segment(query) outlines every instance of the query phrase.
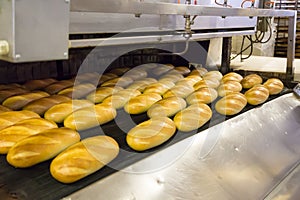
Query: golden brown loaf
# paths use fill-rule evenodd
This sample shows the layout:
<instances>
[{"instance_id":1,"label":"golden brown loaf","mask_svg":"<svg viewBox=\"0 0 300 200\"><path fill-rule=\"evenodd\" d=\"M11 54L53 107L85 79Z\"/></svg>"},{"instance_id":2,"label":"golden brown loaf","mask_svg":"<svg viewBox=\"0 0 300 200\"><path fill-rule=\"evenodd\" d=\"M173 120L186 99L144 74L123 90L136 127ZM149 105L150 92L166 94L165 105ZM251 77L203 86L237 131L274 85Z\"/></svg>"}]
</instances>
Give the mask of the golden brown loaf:
<instances>
[{"instance_id":1,"label":"golden brown loaf","mask_svg":"<svg viewBox=\"0 0 300 200\"><path fill-rule=\"evenodd\" d=\"M156 83L157 81L156 79L152 78L142 78L144 79L140 79L134 82L125 89L131 89L140 90L138 91L143 92L147 86L153 83Z\"/></svg>"},{"instance_id":2,"label":"golden brown loaf","mask_svg":"<svg viewBox=\"0 0 300 200\"><path fill-rule=\"evenodd\" d=\"M177 73L168 73L166 74L161 77L160 77L159 81L169 81L175 83L184 78L181 74Z\"/></svg>"},{"instance_id":3,"label":"golden brown loaf","mask_svg":"<svg viewBox=\"0 0 300 200\"><path fill-rule=\"evenodd\" d=\"M208 104L213 102L218 96L218 94L216 90L212 88L204 87L197 90L191 94L186 98L187 103L191 105L191 104L202 103Z\"/></svg>"},{"instance_id":4,"label":"golden brown loaf","mask_svg":"<svg viewBox=\"0 0 300 200\"><path fill-rule=\"evenodd\" d=\"M216 103L215 108L217 112L223 115L234 115L242 111L242 110L247 104L247 100L245 96L245 95L242 94L237 92L234 92L227 95L221 99Z\"/></svg>"},{"instance_id":5,"label":"golden brown loaf","mask_svg":"<svg viewBox=\"0 0 300 200\"><path fill-rule=\"evenodd\" d=\"M212 111L211 111L210 107L205 104L201 103L197 103L197 104L190 105L190 106L183 110L177 113L174 118L174 122L178 130L185 132L187 132L195 130L201 127L202 126L211 119L212 115Z\"/></svg>"},{"instance_id":6,"label":"golden brown loaf","mask_svg":"<svg viewBox=\"0 0 300 200\"><path fill-rule=\"evenodd\" d=\"M25 110L23 111L8 111L4 113L0 113L0 130L1 130L20 121L27 119L34 118L40 118L40 116L39 115L35 113L30 111L25 111Z\"/></svg>"},{"instance_id":7,"label":"golden brown loaf","mask_svg":"<svg viewBox=\"0 0 300 200\"><path fill-rule=\"evenodd\" d=\"M77 84L80 83L92 83L93 85L97 85L98 83L99 77L100 79L100 74L96 72L89 72L85 73L77 73L76 77L75 78Z\"/></svg>"},{"instance_id":8,"label":"golden brown loaf","mask_svg":"<svg viewBox=\"0 0 300 200\"><path fill-rule=\"evenodd\" d=\"M210 71L208 72L203 75L203 79L218 80L220 82L223 77L223 75L218 71Z\"/></svg>"},{"instance_id":9,"label":"golden brown loaf","mask_svg":"<svg viewBox=\"0 0 300 200\"><path fill-rule=\"evenodd\" d=\"M44 88L44 92L45 91L50 94L56 94L61 91L65 89L73 86L74 82L75 81L69 80L61 80L63 81L58 81Z\"/></svg>"},{"instance_id":10,"label":"golden brown loaf","mask_svg":"<svg viewBox=\"0 0 300 200\"><path fill-rule=\"evenodd\" d=\"M267 80L263 85L269 90L269 94L271 95L275 95L280 93L283 90L284 86L284 85L280 79L275 78L271 78Z\"/></svg>"},{"instance_id":11,"label":"golden brown loaf","mask_svg":"<svg viewBox=\"0 0 300 200\"><path fill-rule=\"evenodd\" d=\"M165 98L175 96L183 98L185 98L193 92L194 92L194 87L189 84L185 84L187 85L180 84L182 85L177 85L172 88L165 93L163 94L163 98Z\"/></svg>"},{"instance_id":12,"label":"golden brown loaf","mask_svg":"<svg viewBox=\"0 0 300 200\"><path fill-rule=\"evenodd\" d=\"M90 83L84 83L82 84L74 85L73 87L67 88L59 92L58 94L67 96L68 97L74 99L78 99L86 97L88 94L96 90L96 86Z\"/></svg>"},{"instance_id":13,"label":"golden brown loaf","mask_svg":"<svg viewBox=\"0 0 300 200\"><path fill-rule=\"evenodd\" d=\"M26 89L21 85L16 83L12 83L10 84L0 84L0 90L7 90L8 89L9 90L19 88L21 88Z\"/></svg>"},{"instance_id":14,"label":"golden brown loaf","mask_svg":"<svg viewBox=\"0 0 300 200\"><path fill-rule=\"evenodd\" d=\"M161 80L157 82L149 85L150 86L147 86L143 92L144 94L151 93L156 93L162 95L167 91L176 85L172 82L167 80Z\"/></svg>"},{"instance_id":15,"label":"golden brown loaf","mask_svg":"<svg viewBox=\"0 0 300 200\"><path fill-rule=\"evenodd\" d=\"M146 71L142 69L136 68L134 68L130 70L125 73L122 77L124 77L125 79L125 77L129 78L133 80L137 80L142 78L146 78L148 75Z\"/></svg>"},{"instance_id":16,"label":"golden brown loaf","mask_svg":"<svg viewBox=\"0 0 300 200\"><path fill-rule=\"evenodd\" d=\"M10 111L12 110L4 106L0 105L0 113L4 113L5 112Z\"/></svg>"},{"instance_id":17,"label":"golden brown loaf","mask_svg":"<svg viewBox=\"0 0 300 200\"><path fill-rule=\"evenodd\" d=\"M23 110L28 110L36 113L42 116L46 111L55 105L66 102L71 100L70 98L62 95L50 95L52 96L42 98L31 102L24 107L23 106Z\"/></svg>"},{"instance_id":18,"label":"golden brown loaf","mask_svg":"<svg viewBox=\"0 0 300 200\"><path fill-rule=\"evenodd\" d=\"M52 158L68 147L80 141L80 135L76 131L66 128L54 128L47 130L43 131L35 135L30 136L18 142L9 150L6 158L9 164L15 167L20 168L27 168Z\"/></svg>"},{"instance_id":19,"label":"golden brown loaf","mask_svg":"<svg viewBox=\"0 0 300 200\"><path fill-rule=\"evenodd\" d=\"M35 134L48 129L57 128L57 126L54 122L46 120L42 118L36 118L32 119L29 119L23 120L13 125L1 130L0 133L0 154L6 154L11 147L16 143L21 140Z\"/></svg>"},{"instance_id":20,"label":"golden brown loaf","mask_svg":"<svg viewBox=\"0 0 300 200\"><path fill-rule=\"evenodd\" d=\"M225 81L227 82L223 82L218 88L218 92L219 96L223 97L223 96L227 95L232 92L240 92L242 90L242 86L239 82L235 81Z\"/></svg>"},{"instance_id":21,"label":"golden brown loaf","mask_svg":"<svg viewBox=\"0 0 300 200\"><path fill-rule=\"evenodd\" d=\"M147 111L153 104L162 99L161 95L160 95L156 93L149 93L145 94L142 94L132 98L124 105L124 109L127 113L132 114L140 114Z\"/></svg>"},{"instance_id":22,"label":"golden brown loaf","mask_svg":"<svg viewBox=\"0 0 300 200\"><path fill-rule=\"evenodd\" d=\"M185 100L179 97L168 97L170 98L166 98L159 101L154 104L148 109L147 114L149 118L160 117L170 117L174 115L186 107L186 103Z\"/></svg>"},{"instance_id":23,"label":"golden brown loaf","mask_svg":"<svg viewBox=\"0 0 300 200\"><path fill-rule=\"evenodd\" d=\"M208 72L207 69L206 69L202 67L201 68L197 68L191 71L190 75L197 75L202 77Z\"/></svg>"},{"instance_id":24,"label":"golden brown loaf","mask_svg":"<svg viewBox=\"0 0 300 200\"><path fill-rule=\"evenodd\" d=\"M61 153L51 162L50 169L51 175L57 180L63 183L72 183L81 179L97 171L110 162L118 155L119 151L119 147L117 142L113 138L106 136L96 136L89 138L85 139L71 146Z\"/></svg>"},{"instance_id":25,"label":"golden brown loaf","mask_svg":"<svg viewBox=\"0 0 300 200\"><path fill-rule=\"evenodd\" d=\"M250 89L249 90L245 92L245 95L249 104L254 105L258 105L263 103L268 99L269 95L269 91L265 86L261 85L256 85Z\"/></svg>"},{"instance_id":26,"label":"golden brown loaf","mask_svg":"<svg viewBox=\"0 0 300 200\"><path fill-rule=\"evenodd\" d=\"M185 79L179 80L177 83L176 81L176 85L184 85L188 84L192 86L193 86L198 82L202 80L203 79L199 76L195 75L190 75L184 78Z\"/></svg>"},{"instance_id":27,"label":"golden brown loaf","mask_svg":"<svg viewBox=\"0 0 300 200\"><path fill-rule=\"evenodd\" d=\"M55 105L45 112L44 117L45 119L56 122L57 123L62 123L66 117L77 110L81 109L82 108L94 106L95 105L91 102L87 100L72 100L67 102Z\"/></svg>"},{"instance_id":28,"label":"golden brown loaf","mask_svg":"<svg viewBox=\"0 0 300 200\"><path fill-rule=\"evenodd\" d=\"M175 67L174 70L175 70L181 74L185 76L186 75L188 75L191 71L188 67L182 66L177 66L179 67Z\"/></svg>"},{"instance_id":29,"label":"golden brown loaf","mask_svg":"<svg viewBox=\"0 0 300 200\"><path fill-rule=\"evenodd\" d=\"M48 79L36 80L32 80L28 81L23 85L26 89L31 90L39 90L44 88L56 82L57 82L57 80L50 78Z\"/></svg>"},{"instance_id":30,"label":"golden brown loaf","mask_svg":"<svg viewBox=\"0 0 300 200\"><path fill-rule=\"evenodd\" d=\"M49 94L45 92L39 91L35 92L33 92L20 95L11 97L6 99L2 104L7 107L13 110L19 110L23 108L24 106L33 101L41 98L49 96Z\"/></svg>"},{"instance_id":31,"label":"golden brown loaf","mask_svg":"<svg viewBox=\"0 0 300 200\"><path fill-rule=\"evenodd\" d=\"M129 131L126 137L126 141L129 146L133 149L137 151L144 151L160 145L167 141L175 134L176 128L174 122L170 119L166 117L159 117L157 118L151 118L151 119L141 123L136 126Z\"/></svg>"},{"instance_id":32,"label":"golden brown loaf","mask_svg":"<svg viewBox=\"0 0 300 200\"><path fill-rule=\"evenodd\" d=\"M101 84L102 87L109 87L118 86L124 88L125 88L129 85L133 83L133 79L129 77L117 77L119 78L114 78L107 81Z\"/></svg>"},{"instance_id":33,"label":"golden brown loaf","mask_svg":"<svg viewBox=\"0 0 300 200\"><path fill-rule=\"evenodd\" d=\"M241 81L241 83L243 87L243 88L248 89L254 86L262 83L263 81L261 77L259 75L255 74L251 74L249 75L248 75L242 79L244 80Z\"/></svg>"},{"instance_id":34,"label":"golden brown loaf","mask_svg":"<svg viewBox=\"0 0 300 200\"><path fill-rule=\"evenodd\" d=\"M0 90L0 103L1 103L8 98L14 96L23 94L31 92L29 90L22 88L13 88L11 89L6 89Z\"/></svg>"},{"instance_id":35,"label":"golden brown loaf","mask_svg":"<svg viewBox=\"0 0 300 200\"><path fill-rule=\"evenodd\" d=\"M216 80L205 79L207 80L201 80L198 82L193 86L195 90L197 90L204 87L205 89L206 87L213 88L218 88L220 84L220 82L219 81L215 79Z\"/></svg>"},{"instance_id":36,"label":"golden brown loaf","mask_svg":"<svg viewBox=\"0 0 300 200\"><path fill-rule=\"evenodd\" d=\"M240 74L234 72L230 72L226 74L225 74L222 79L222 82L233 81L241 82L243 78Z\"/></svg>"},{"instance_id":37,"label":"golden brown loaf","mask_svg":"<svg viewBox=\"0 0 300 200\"><path fill-rule=\"evenodd\" d=\"M120 109L132 98L137 96L141 94L141 92L137 90L128 89L124 89L124 90L119 91L108 97L104 99L102 103L105 104L110 105L114 108L116 109Z\"/></svg>"},{"instance_id":38,"label":"golden brown loaf","mask_svg":"<svg viewBox=\"0 0 300 200\"><path fill-rule=\"evenodd\" d=\"M101 75L99 81L98 80L98 85L100 85L105 82L111 79L119 77L118 76L118 75L111 73L103 73L105 74Z\"/></svg>"},{"instance_id":39,"label":"golden brown loaf","mask_svg":"<svg viewBox=\"0 0 300 200\"><path fill-rule=\"evenodd\" d=\"M98 126L106 123L112 120L116 117L117 113L115 109L112 107L108 105L98 104L98 105L91 107L83 108L74 112L70 115L64 120L64 126L68 128L70 128L74 130L80 130L78 131L84 130Z\"/></svg>"},{"instance_id":40,"label":"golden brown loaf","mask_svg":"<svg viewBox=\"0 0 300 200\"><path fill-rule=\"evenodd\" d=\"M101 103L104 99L121 90L123 90L123 88L116 86L112 87L102 87L96 88L98 89L94 92L90 93L87 97L87 99L91 101L92 102L97 103Z\"/></svg>"},{"instance_id":41,"label":"golden brown loaf","mask_svg":"<svg viewBox=\"0 0 300 200\"><path fill-rule=\"evenodd\" d=\"M157 64L156 68L152 69L151 71L153 74L154 75L157 77L162 75L175 68L174 67L173 65L163 64Z\"/></svg>"},{"instance_id":42,"label":"golden brown loaf","mask_svg":"<svg viewBox=\"0 0 300 200\"><path fill-rule=\"evenodd\" d=\"M127 67L123 67L121 68L115 68L109 71L110 73L115 74L118 76L121 76L125 73L131 69Z\"/></svg>"}]
</instances>

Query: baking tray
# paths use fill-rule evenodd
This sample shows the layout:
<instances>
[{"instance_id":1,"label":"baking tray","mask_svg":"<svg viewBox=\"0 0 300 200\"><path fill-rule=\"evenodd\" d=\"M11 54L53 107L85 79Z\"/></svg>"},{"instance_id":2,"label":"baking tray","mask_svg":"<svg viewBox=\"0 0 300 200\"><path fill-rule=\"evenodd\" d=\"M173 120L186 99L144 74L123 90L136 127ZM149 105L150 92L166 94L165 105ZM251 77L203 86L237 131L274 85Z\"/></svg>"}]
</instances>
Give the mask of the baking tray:
<instances>
[{"instance_id":1,"label":"baking tray","mask_svg":"<svg viewBox=\"0 0 300 200\"><path fill-rule=\"evenodd\" d=\"M102 130L98 128L95 128L80 132L81 137L82 139L93 136L104 134L113 137L119 144L121 151L117 158L111 162L109 166L104 167L95 173L76 182L71 184L63 184L52 178L49 169L51 161L47 161L26 169L17 169L9 165L6 161L6 155L0 155L0 195L1 199L16 199L45 200L60 199L69 195L95 182L116 172L116 169L120 170L161 150L184 139L231 118L236 116L225 117L217 113L214 109L214 103L210 106L213 111L213 115L212 119L199 129L189 133L183 133L179 131L167 142L158 147L154 148L143 153L139 153L132 150L126 143L126 132L135 126L132 122L139 123L148 119L147 114L135 115L131 116L132 121L128 119L128 114L122 109L118 111L117 118L113 121L101 126ZM279 95L271 96L269 97L268 102L284 94L292 92L292 90L286 88ZM258 106L247 105L240 114Z\"/></svg>"}]
</instances>

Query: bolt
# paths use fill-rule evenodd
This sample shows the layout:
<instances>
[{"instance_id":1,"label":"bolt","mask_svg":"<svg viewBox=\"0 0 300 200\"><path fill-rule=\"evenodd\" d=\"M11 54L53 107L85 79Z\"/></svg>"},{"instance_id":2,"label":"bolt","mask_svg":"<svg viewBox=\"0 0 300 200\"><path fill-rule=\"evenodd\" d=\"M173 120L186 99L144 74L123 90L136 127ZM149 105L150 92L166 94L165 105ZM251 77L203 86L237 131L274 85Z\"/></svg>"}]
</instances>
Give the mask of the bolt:
<instances>
[{"instance_id":1,"label":"bolt","mask_svg":"<svg viewBox=\"0 0 300 200\"><path fill-rule=\"evenodd\" d=\"M20 59L21 57L21 55L20 54L16 54L15 57L16 59Z\"/></svg>"}]
</instances>

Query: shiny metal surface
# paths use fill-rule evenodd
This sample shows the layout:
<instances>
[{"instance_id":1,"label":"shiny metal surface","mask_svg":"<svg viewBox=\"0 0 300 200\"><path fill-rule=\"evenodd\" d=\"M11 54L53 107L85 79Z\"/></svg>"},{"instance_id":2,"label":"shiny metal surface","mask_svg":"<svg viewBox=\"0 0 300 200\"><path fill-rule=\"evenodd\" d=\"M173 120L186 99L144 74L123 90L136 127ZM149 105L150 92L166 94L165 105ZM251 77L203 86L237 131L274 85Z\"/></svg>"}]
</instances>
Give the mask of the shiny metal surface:
<instances>
[{"instance_id":1,"label":"shiny metal surface","mask_svg":"<svg viewBox=\"0 0 300 200\"><path fill-rule=\"evenodd\" d=\"M300 100L290 93L240 115L188 138L120 171L85 188L65 198L69 200L94 199L141 199L146 200L159 199L223 199L238 199L264 199L276 189L298 164L300 160ZM299 180L296 176L292 183L299 185ZM298 185L292 188L299 188Z\"/></svg>"}]
</instances>

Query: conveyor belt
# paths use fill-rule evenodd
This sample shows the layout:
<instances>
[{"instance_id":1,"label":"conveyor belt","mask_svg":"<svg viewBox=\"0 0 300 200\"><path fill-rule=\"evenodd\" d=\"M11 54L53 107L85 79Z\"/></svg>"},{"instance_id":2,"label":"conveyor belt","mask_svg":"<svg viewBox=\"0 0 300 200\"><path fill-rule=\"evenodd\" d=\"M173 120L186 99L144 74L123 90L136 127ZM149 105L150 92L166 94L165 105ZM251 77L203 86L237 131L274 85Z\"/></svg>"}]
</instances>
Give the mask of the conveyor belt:
<instances>
[{"instance_id":1,"label":"conveyor belt","mask_svg":"<svg viewBox=\"0 0 300 200\"><path fill-rule=\"evenodd\" d=\"M27 169L16 169L8 164L6 161L5 155L0 155L0 196L2 200L2 194L8 194L8 197L15 199L26 199L49 200L62 198L99 180L113 173L118 169L122 169L148 156L190 136L222 122L235 116L227 117L220 115L214 110L212 119L197 131L190 133L183 133L178 131L169 141L158 147L150 150L145 153L141 153L135 152L128 147L125 140L126 136L125 132L131 129L134 125L129 121L123 121L129 117L123 117L127 115L124 110L119 110L116 120L102 126L103 133L99 128L91 129L80 133L82 138L85 138L101 134L105 134L114 137L119 144L122 150L118 156L110 165L111 167L105 167L93 174L75 183L66 185L58 182L53 178L51 176L49 170L50 160ZM147 119L146 113L141 115L132 116L132 120L136 123L139 123ZM279 95L275 96L271 96L268 100L269 101L279 96L290 92L292 90L286 89ZM241 113L250 110L256 106L247 105ZM211 105L212 109L215 105ZM114 122L117 121L118 125Z\"/></svg>"}]
</instances>

